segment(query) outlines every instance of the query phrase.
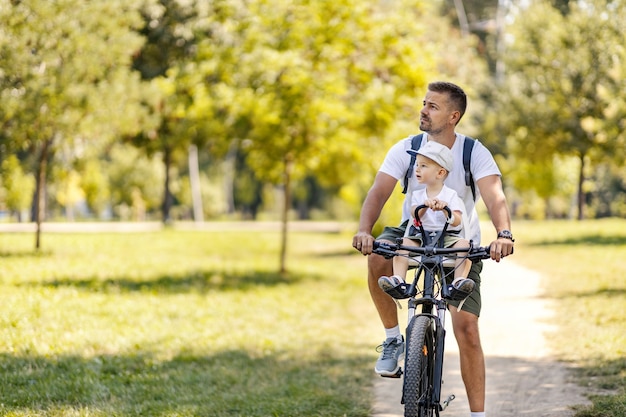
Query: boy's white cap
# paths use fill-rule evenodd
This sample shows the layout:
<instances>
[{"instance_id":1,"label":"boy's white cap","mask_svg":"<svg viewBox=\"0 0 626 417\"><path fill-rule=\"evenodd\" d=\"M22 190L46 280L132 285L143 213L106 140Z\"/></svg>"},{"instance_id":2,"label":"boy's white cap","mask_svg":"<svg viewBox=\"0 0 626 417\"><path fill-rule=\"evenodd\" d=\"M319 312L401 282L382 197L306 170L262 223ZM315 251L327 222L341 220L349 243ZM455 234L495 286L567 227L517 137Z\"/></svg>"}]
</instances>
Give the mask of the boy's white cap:
<instances>
[{"instance_id":1,"label":"boy's white cap","mask_svg":"<svg viewBox=\"0 0 626 417\"><path fill-rule=\"evenodd\" d=\"M451 150L446 146L434 141L428 141L424 146L420 147L417 151L413 150L407 150L407 153L414 155L419 154L428 158L432 160L438 164L449 172L453 170L453 155Z\"/></svg>"}]
</instances>

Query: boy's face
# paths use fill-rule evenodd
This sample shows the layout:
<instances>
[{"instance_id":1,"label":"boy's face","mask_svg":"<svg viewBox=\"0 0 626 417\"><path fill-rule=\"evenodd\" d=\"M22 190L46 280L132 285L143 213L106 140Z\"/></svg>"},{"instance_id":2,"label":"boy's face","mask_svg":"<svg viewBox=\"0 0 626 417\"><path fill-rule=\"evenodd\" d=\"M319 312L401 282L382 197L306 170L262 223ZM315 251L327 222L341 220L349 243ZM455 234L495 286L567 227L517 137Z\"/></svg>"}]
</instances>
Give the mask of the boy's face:
<instances>
[{"instance_id":1,"label":"boy's face","mask_svg":"<svg viewBox=\"0 0 626 417\"><path fill-rule=\"evenodd\" d=\"M416 157L416 168L415 172L418 182L427 185L434 184L438 182L442 182L445 178L447 171L442 167L431 159L419 154Z\"/></svg>"}]
</instances>

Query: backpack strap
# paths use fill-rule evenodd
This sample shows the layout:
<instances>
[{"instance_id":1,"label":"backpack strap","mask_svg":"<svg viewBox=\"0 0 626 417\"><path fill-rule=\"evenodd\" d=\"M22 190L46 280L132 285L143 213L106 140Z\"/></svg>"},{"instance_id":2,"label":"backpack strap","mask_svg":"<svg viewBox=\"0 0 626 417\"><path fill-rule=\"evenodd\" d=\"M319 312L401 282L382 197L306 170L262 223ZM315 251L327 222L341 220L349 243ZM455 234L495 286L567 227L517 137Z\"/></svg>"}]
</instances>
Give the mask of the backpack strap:
<instances>
[{"instance_id":1,"label":"backpack strap","mask_svg":"<svg viewBox=\"0 0 626 417\"><path fill-rule=\"evenodd\" d=\"M476 201L476 193L474 180L470 168L471 155L476 140L470 137L466 136L465 138L463 152L463 164L465 172L465 180L466 186L470 187L472 192L473 200Z\"/></svg>"},{"instance_id":2,"label":"backpack strap","mask_svg":"<svg viewBox=\"0 0 626 417\"><path fill-rule=\"evenodd\" d=\"M406 194L408 189L409 179L412 174L413 169L415 164L416 155L412 153L409 167L405 173L404 182L404 187L402 193ZM412 136L411 141L411 149L417 151L421 146L423 135L422 134Z\"/></svg>"}]
</instances>

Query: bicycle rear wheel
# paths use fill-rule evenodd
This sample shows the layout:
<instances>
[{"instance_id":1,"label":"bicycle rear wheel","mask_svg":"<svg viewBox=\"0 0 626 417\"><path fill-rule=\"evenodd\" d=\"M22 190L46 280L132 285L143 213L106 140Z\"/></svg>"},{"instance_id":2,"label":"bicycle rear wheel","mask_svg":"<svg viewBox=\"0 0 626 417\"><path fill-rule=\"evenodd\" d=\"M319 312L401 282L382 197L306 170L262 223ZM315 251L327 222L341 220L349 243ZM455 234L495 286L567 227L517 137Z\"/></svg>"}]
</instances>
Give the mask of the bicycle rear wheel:
<instances>
[{"instance_id":1,"label":"bicycle rear wheel","mask_svg":"<svg viewBox=\"0 0 626 417\"><path fill-rule=\"evenodd\" d=\"M434 368L434 323L430 316L413 316L407 330L407 350L405 360L405 366L403 390L403 395L405 406L405 417L435 417L435 410L431 402Z\"/></svg>"}]
</instances>

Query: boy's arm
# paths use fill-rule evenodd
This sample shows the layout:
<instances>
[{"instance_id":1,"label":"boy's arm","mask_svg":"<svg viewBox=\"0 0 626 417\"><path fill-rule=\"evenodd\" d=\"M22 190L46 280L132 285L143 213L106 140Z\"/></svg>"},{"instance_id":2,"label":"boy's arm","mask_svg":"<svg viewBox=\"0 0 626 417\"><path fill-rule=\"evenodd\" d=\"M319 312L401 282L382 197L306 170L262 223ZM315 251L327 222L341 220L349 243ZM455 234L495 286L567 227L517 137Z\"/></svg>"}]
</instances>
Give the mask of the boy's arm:
<instances>
[{"instance_id":1,"label":"boy's arm","mask_svg":"<svg viewBox=\"0 0 626 417\"><path fill-rule=\"evenodd\" d=\"M452 212L452 221L450 224L450 226L454 227L459 226L462 222L462 212L457 210Z\"/></svg>"},{"instance_id":2,"label":"boy's arm","mask_svg":"<svg viewBox=\"0 0 626 417\"><path fill-rule=\"evenodd\" d=\"M411 205L410 214L411 218L414 219L415 217L415 212L416 208L420 205L413 205L412 207ZM422 218L425 212L428 208L422 208L418 213L419 217Z\"/></svg>"}]
</instances>

